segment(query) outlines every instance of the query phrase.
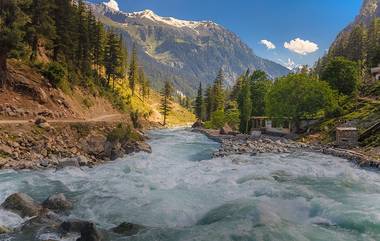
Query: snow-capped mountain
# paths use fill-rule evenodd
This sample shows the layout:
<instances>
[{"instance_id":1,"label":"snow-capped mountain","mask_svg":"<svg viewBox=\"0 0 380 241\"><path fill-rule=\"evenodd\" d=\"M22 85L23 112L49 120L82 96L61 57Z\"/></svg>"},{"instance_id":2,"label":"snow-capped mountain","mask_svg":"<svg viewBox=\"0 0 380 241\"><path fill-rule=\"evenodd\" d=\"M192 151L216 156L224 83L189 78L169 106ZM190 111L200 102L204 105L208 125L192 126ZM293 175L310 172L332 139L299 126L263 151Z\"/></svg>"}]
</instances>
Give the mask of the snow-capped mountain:
<instances>
[{"instance_id":1,"label":"snow-capped mountain","mask_svg":"<svg viewBox=\"0 0 380 241\"><path fill-rule=\"evenodd\" d=\"M89 4L98 19L108 26L120 32L129 46L135 43L139 49L139 55L149 76L156 81L155 86L159 88L166 79L172 80L176 88L187 94L193 94L201 81L205 85L212 83L219 69L223 68L227 80L227 84L232 85L234 80L248 68L252 70L259 69L266 71L270 76L275 77L288 74L289 70L281 65L254 55L253 51L234 34L220 25L209 21L193 21L181 20L170 17L162 17L149 10L138 12L126 13L103 4Z\"/></svg>"}]
</instances>

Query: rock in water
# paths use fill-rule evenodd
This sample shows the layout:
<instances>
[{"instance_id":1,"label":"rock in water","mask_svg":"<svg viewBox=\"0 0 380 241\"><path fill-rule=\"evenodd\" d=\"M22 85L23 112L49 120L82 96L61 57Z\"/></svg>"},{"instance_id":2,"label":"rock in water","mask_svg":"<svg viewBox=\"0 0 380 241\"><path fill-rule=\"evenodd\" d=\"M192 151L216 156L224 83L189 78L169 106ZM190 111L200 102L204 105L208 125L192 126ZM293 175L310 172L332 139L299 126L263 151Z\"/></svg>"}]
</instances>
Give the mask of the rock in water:
<instances>
[{"instance_id":1,"label":"rock in water","mask_svg":"<svg viewBox=\"0 0 380 241\"><path fill-rule=\"evenodd\" d=\"M61 194L56 194L51 196L46 200L43 203L43 207L47 208L54 211L65 211L71 209L73 205L72 204L64 195L65 194L59 193Z\"/></svg>"},{"instance_id":2,"label":"rock in water","mask_svg":"<svg viewBox=\"0 0 380 241\"><path fill-rule=\"evenodd\" d=\"M95 224L91 222L79 220L70 220L63 222L60 227L60 230L65 233L81 233L81 237L76 241L99 241L103 240L101 234L97 229Z\"/></svg>"},{"instance_id":3,"label":"rock in water","mask_svg":"<svg viewBox=\"0 0 380 241\"><path fill-rule=\"evenodd\" d=\"M146 229L146 227L141 225L129 223L124 222L118 226L112 229L112 231L118 234L124 235L127 236L131 236L135 235L141 231Z\"/></svg>"},{"instance_id":4,"label":"rock in water","mask_svg":"<svg viewBox=\"0 0 380 241\"><path fill-rule=\"evenodd\" d=\"M61 160L59 160L58 167L59 169L67 167L80 167L79 162L77 157L73 157L75 158L65 158Z\"/></svg>"},{"instance_id":5,"label":"rock in water","mask_svg":"<svg viewBox=\"0 0 380 241\"><path fill-rule=\"evenodd\" d=\"M11 231L11 230L5 227L0 225L0 234L10 233Z\"/></svg>"},{"instance_id":6,"label":"rock in water","mask_svg":"<svg viewBox=\"0 0 380 241\"><path fill-rule=\"evenodd\" d=\"M81 235L81 237L76 240L78 241L99 241L103 240L102 237L101 233L98 231L95 224L91 222L89 222L85 224L80 233Z\"/></svg>"},{"instance_id":7,"label":"rock in water","mask_svg":"<svg viewBox=\"0 0 380 241\"><path fill-rule=\"evenodd\" d=\"M192 126L192 128L203 128L204 126L203 122L202 121L198 119Z\"/></svg>"},{"instance_id":8,"label":"rock in water","mask_svg":"<svg viewBox=\"0 0 380 241\"><path fill-rule=\"evenodd\" d=\"M30 217L38 215L42 207L34 201L31 197L26 194L22 193L15 193L8 197L1 206L1 207L5 209L13 212L16 213L22 217Z\"/></svg>"}]
</instances>

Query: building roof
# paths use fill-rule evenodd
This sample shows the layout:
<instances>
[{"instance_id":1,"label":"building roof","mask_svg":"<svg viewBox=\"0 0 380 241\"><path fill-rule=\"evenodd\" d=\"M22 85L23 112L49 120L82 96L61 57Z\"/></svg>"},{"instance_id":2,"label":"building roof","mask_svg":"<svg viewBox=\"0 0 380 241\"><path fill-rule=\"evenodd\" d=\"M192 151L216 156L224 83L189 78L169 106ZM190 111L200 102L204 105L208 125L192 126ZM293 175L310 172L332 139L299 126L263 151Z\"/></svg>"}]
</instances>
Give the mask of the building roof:
<instances>
[{"instance_id":1,"label":"building roof","mask_svg":"<svg viewBox=\"0 0 380 241\"><path fill-rule=\"evenodd\" d=\"M378 67L376 67L371 69L371 73L374 74L380 73L380 66Z\"/></svg>"},{"instance_id":2,"label":"building roof","mask_svg":"<svg viewBox=\"0 0 380 241\"><path fill-rule=\"evenodd\" d=\"M357 131L357 128L353 127L337 127L336 129L340 131Z\"/></svg>"}]
</instances>

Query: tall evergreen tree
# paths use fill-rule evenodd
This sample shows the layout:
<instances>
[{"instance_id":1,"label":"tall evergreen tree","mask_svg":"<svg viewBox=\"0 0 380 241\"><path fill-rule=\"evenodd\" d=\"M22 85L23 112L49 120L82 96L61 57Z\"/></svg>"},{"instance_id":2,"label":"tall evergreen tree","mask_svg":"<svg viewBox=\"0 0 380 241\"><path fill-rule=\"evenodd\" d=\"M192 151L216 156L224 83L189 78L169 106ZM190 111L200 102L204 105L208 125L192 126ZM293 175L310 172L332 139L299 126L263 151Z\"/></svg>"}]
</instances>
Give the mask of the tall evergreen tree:
<instances>
[{"instance_id":1,"label":"tall evergreen tree","mask_svg":"<svg viewBox=\"0 0 380 241\"><path fill-rule=\"evenodd\" d=\"M120 41L117 37L115 33L113 31L109 31L107 35L107 43L104 58L105 69L106 71L107 83L109 86L111 79L113 84L112 85L114 89L115 84L115 80L118 78L122 78L123 76L123 72L122 65L123 65L120 47Z\"/></svg>"},{"instance_id":2,"label":"tall evergreen tree","mask_svg":"<svg viewBox=\"0 0 380 241\"><path fill-rule=\"evenodd\" d=\"M206 113L206 117L205 115L206 120L210 120L211 119L211 115L214 110L214 103L215 101L213 91L213 89L210 85L206 90L205 95L205 99Z\"/></svg>"},{"instance_id":3,"label":"tall evergreen tree","mask_svg":"<svg viewBox=\"0 0 380 241\"><path fill-rule=\"evenodd\" d=\"M248 134L249 130L249 121L251 116L252 108L252 103L251 99L250 86L248 80L244 80L241 91L239 97L239 101L240 121L240 132Z\"/></svg>"},{"instance_id":4,"label":"tall evergreen tree","mask_svg":"<svg viewBox=\"0 0 380 241\"><path fill-rule=\"evenodd\" d=\"M224 110L225 100L225 95L223 87L224 77L223 71L224 70L220 69L216 78L214 82L213 91L214 98L214 102L213 111L222 110Z\"/></svg>"},{"instance_id":5,"label":"tall evergreen tree","mask_svg":"<svg viewBox=\"0 0 380 241\"><path fill-rule=\"evenodd\" d=\"M41 43L41 40L44 39L44 47L47 48L47 44L51 42L51 40L55 38L55 29L54 20L51 15L53 8L55 7L53 1L39 0L32 0L32 4L30 6L28 10L28 14L31 20L27 25L27 32L29 45L31 46L32 53L30 57L31 60L35 60L37 56L38 52L38 47Z\"/></svg>"},{"instance_id":6,"label":"tall evergreen tree","mask_svg":"<svg viewBox=\"0 0 380 241\"><path fill-rule=\"evenodd\" d=\"M198 119L203 120L205 120L206 116L205 103L203 96L203 94L202 83L200 83L198 90L197 96L195 102L195 113Z\"/></svg>"},{"instance_id":7,"label":"tall evergreen tree","mask_svg":"<svg viewBox=\"0 0 380 241\"><path fill-rule=\"evenodd\" d=\"M7 75L7 60L11 51L17 48L21 48L23 44L23 39L25 35L24 27L28 20L28 18L24 11L26 9L28 1L24 0L0 0L0 88L6 85L8 80Z\"/></svg>"},{"instance_id":8,"label":"tall evergreen tree","mask_svg":"<svg viewBox=\"0 0 380 241\"><path fill-rule=\"evenodd\" d=\"M135 90L137 82L138 82L138 64L137 49L135 44L133 47L131 60L129 70L129 86L132 92L132 95L134 95Z\"/></svg>"},{"instance_id":9,"label":"tall evergreen tree","mask_svg":"<svg viewBox=\"0 0 380 241\"><path fill-rule=\"evenodd\" d=\"M167 116L169 115L172 108L171 106L170 99L172 95L172 87L170 82L168 81L166 81L163 89L161 93L161 104L160 108L161 112L160 112L163 116L164 117L163 121L163 125L165 126L167 122Z\"/></svg>"}]
</instances>

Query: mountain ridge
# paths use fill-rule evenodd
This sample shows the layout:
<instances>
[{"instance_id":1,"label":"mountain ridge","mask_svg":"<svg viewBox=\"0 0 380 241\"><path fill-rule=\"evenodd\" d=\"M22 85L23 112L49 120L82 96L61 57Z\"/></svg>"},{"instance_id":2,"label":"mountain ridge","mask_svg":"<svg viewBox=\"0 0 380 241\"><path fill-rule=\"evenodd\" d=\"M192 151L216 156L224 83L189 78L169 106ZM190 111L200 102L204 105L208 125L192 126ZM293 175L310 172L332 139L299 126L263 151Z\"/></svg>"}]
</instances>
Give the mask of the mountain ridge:
<instances>
[{"instance_id":1,"label":"mountain ridge","mask_svg":"<svg viewBox=\"0 0 380 241\"><path fill-rule=\"evenodd\" d=\"M110 8L103 4L88 3L96 17L106 25L115 29L122 34L126 44L130 47L135 43L138 48L139 56L149 77L157 81L153 83L156 88L161 87L164 80L168 79L173 81L175 87L186 94L193 95L200 82L206 85L211 84L220 68L225 72L226 84L231 85L239 75L248 69L254 70L259 69L266 71L273 78L288 74L290 70L279 64L256 56L250 47L243 42L237 35L220 25L210 21L197 21L181 20L170 17L160 17L150 10L131 13L127 13Z\"/></svg>"}]
</instances>

